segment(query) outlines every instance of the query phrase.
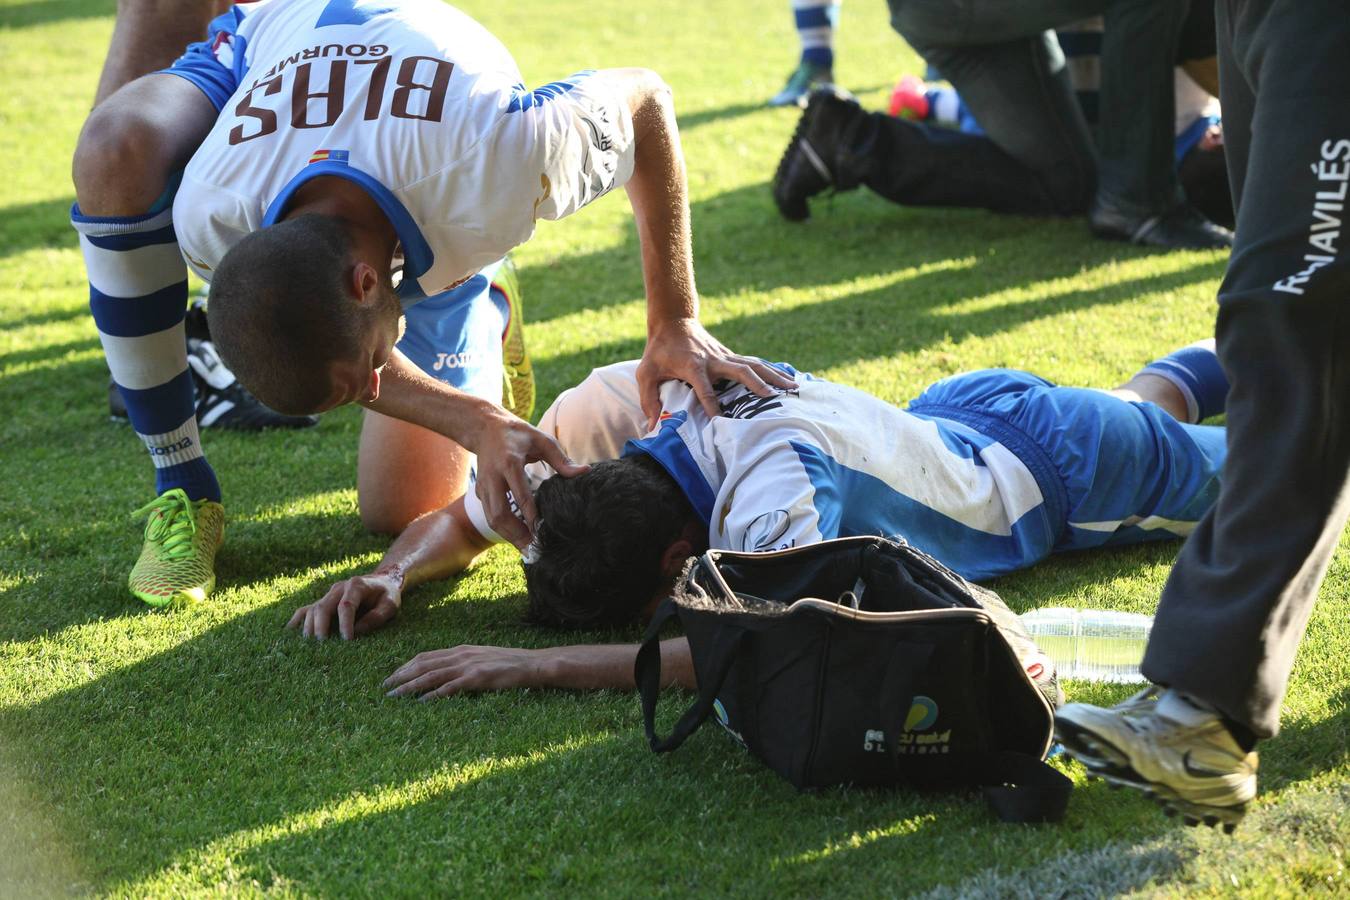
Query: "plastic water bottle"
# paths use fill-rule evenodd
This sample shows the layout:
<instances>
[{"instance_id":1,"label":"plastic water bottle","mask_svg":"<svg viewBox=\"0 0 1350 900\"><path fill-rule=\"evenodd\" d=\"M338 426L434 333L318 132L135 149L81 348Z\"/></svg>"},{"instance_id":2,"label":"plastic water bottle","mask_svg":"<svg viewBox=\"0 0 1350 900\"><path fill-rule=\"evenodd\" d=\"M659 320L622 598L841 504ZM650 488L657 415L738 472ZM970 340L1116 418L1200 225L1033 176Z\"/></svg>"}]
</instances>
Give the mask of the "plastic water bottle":
<instances>
[{"instance_id":1,"label":"plastic water bottle","mask_svg":"<svg viewBox=\"0 0 1350 900\"><path fill-rule=\"evenodd\" d=\"M1055 664L1059 677L1101 682L1128 683L1145 681L1139 669L1152 625L1152 616L1101 610L1079 610L1067 608L1047 608L1030 611L1020 618L1040 648Z\"/></svg>"}]
</instances>

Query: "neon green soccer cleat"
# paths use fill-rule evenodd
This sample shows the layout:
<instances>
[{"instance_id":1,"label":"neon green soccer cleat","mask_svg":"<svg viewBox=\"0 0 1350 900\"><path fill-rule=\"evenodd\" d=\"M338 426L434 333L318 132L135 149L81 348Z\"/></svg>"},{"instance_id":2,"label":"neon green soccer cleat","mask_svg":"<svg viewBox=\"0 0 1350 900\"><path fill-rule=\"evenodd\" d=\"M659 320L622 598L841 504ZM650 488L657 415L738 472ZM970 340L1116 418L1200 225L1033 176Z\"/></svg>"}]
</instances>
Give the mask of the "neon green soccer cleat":
<instances>
[{"instance_id":1,"label":"neon green soccer cleat","mask_svg":"<svg viewBox=\"0 0 1350 900\"><path fill-rule=\"evenodd\" d=\"M190 501L182 489L171 489L136 512L135 516L148 515L142 552L129 577L129 588L135 596L154 607L162 607L172 603L203 600L215 587L214 557L223 540L224 511L220 503L208 500Z\"/></svg>"},{"instance_id":2,"label":"neon green soccer cleat","mask_svg":"<svg viewBox=\"0 0 1350 900\"><path fill-rule=\"evenodd\" d=\"M497 272L492 287L500 291L506 298L509 308L508 322L503 333L503 364L504 376L502 405L508 411L527 421L532 417L536 396L532 366L525 343L522 299L518 275L511 259L507 257Z\"/></svg>"}]
</instances>

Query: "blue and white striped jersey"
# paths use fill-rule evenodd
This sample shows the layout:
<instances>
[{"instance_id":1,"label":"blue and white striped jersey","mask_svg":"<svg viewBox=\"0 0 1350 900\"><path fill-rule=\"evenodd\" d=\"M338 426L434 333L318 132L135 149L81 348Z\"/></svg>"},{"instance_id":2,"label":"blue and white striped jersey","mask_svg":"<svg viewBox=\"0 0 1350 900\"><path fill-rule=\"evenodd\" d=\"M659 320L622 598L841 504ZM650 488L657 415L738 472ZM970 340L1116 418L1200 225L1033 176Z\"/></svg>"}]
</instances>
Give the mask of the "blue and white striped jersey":
<instances>
[{"instance_id":1,"label":"blue and white striped jersey","mask_svg":"<svg viewBox=\"0 0 1350 900\"><path fill-rule=\"evenodd\" d=\"M333 176L351 180L369 192L397 230L404 258L402 295L405 305L455 286L530 237L538 220L564 217L626 181L633 169L633 128L627 100L605 77L583 72L532 91L525 88L514 60L498 40L470 17L438 0L266 0L217 18L205 43L195 45L168 71L194 82L221 111L216 124L188 164L174 204L174 222L186 260L204 279L241 237L278 220L295 191L312 177Z\"/></svg>"},{"instance_id":2,"label":"blue and white striped jersey","mask_svg":"<svg viewBox=\"0 0 1350 900\"><path fill-rule=\"evenodd\" d=\"M644 453L659 461L680 486L707 527L710 547L739 550L768 550L859 534L900 535L970 579L986 579L1030 564L1050 553L1063 524L1047 511L1040 485L1025 463L1000 442L952 420L912 414L856 389L796 372L801 389L761 399L737 384L719 393L723 415L709 420L689 386L671 381L662 386L663 413L658 428L644 435L635 377L636 361L596 369L583 383L561 395L543 416L539 427L553 434L573 460L590 463L622 454ZM471 520L486 537L495 538L472 491L465 498ZM528 470L534 485L552 471L537 463Z\"/></svg>"}]
</instances>

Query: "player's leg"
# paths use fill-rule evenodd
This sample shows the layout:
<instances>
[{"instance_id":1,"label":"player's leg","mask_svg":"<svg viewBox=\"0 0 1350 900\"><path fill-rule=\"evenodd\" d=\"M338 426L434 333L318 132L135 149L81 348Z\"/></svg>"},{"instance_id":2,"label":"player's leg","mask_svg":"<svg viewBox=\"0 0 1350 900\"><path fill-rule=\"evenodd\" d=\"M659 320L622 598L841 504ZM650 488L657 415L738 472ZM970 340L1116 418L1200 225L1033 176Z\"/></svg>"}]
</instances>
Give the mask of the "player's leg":
<instances>
[{"instance_id":1,"label":"player's leg","mask_svg":"<svg viewBox=\"0 0 1350 900\"><path fill-rule=\"evenodd\" d=\"M190 43L201 40L212 20L229 9L231 0L119 0L110 47L103 66L95 98L95 107L123 86L140 77L167 67L178 58Z\"/></svg>"},{"instance_id":2,"label":"player's leg","mask_svg":"<svg viewBox=\"0 0 1350 900\"><path fill-rule=\"evenodd\" d=\"M1223 428L1185 424L1152 402L1130 402L1103 390L1059 386L1028 373L1006 370L986 370L942 380L912 404L913 411L964 421L1003 443L1036 473L1050 520L1048 540L1038 558L1047 552L1084 549L1110 544L1175 539L1189 532L1214 502L1225 452Z\"/></svg>"},{"instance_id":3,"label":"player's leg","mask_svg":"<svg viewBox=\"0 0 1350 900\"><path fill-rule=\"evenodd\" d=\"M1149 364L1124 384L1109 393L1130 402L1153 402L1180 421L1195 424L1223 412L1230 386L1217 356L1215 340L1209 338L1180 349Z\"/></svg>"},{"instance_id":4,"label":"player's leg","mask_svg":"<svg viewBox=\"0 0 1350 900\"><path fill-rule=\"evenodd\" d=\"M445 506L464 493L469 484L473 456L443 435L367 410L363 424L358 461L358 497L363 524L373 532L396 534L422 514ZM503 393L502 336L508 320L489 288L500 268L496 263L453 290L421 302L406 311L407 328L398 348L427 374L465 391L500 404Z\"/></svg>"},{"instance_id":5,"label":"player's leg","mask_svg":"<svg viewBox=\"0 0 1350 900\"><path fill-rule=\"evenodd\" d=\"M213 562L224 524L218 483L199 446L183 327L187 296L187 272L172 228L172 197L176 174L211 127L231 73L199 53L198 62L210 67L199 82L164 74L150 74L120 88L94 110L81 133L73 163L77 202L72 211L90 281L90 305L113 377L123 397L131 422L147 449L155 469L157 501L150 505L145 547L130 579L133 594L154 605L206 595L214 585ZM215 101L204 91L214 88Z\"/></svg>"},{"instance_id":6,"label":"player's leg","mask_svg":"<svg viewBox=\"0 0 1350 900\"><path fill-rule=\"evenodd\" d=\"M1221 27L1234 30L1233 58L1252 67L1223 82L1226 117L1236 88L1254 86L1255 103L1234 158L1246 160L1245 178L1234 182L1240 194L1238 242L1220 293L1219 352L1234 380L1227 414L1232 448L1224 492L1214 513L1184 550L1160 603L1156 634L1143 669L1151 679L1196 696L1261 738L1274 736L1289 673L1321 581L1350 509L1350 426L1345 399L1350 393L1350 266L1344 227L1329 228L1328 214L1341 223L1350 179L1350 62L1342 51L1350 35L1350 23L1332 15L1332 6L1259 2L1239 6L1240 14L1220 6ZM1203 669L1218 658L1226 660L1222 677ZM1199 630L1194 642L1181 636Z\"/></svg>"},{"instance_id":7,"label":"player's leg","mask_svg":"<svg viewBox=\"0 0 1350 900\"><path fill-rule=\"evenodd\" d=\"M905 38L953 83L986 133L977 135L864 111L853 99L822 91L812 94L792 140L782 158L773 181L774 197L783 216L795 220L807 217L807 198L828 188L849 189L863 184L887 199L906 205L976 207L1005 212L1037 215L1068 215L1086 212L1095 184L1095 154L1088 129L1070 86L1059 47L1050 31L975 45L952 44L950 16L923 5L892 1L893 23Z\"/></svg>"},{"instance_id":8,"label":"player's leg","mask_svg":"<svg viewBox=\"0 0 1350 900\"><path fill-rule=\"evenodd\" d=\"M833 33L838 20L840 5L839 0L791 0L794 22L801 43L801 54L799 65L789 77L785 87L768 101L770 106L784 106L798 104L813 87L833 81Z\"/></svg>"},{"instance_id":9,"label":"player's leg","mask_svg":"<svg viewBox=\"0 0 1350 900\"><path fill-rule=\"evenodd\" d=\"M1153 683L1169 687L1154 702L1105 710L1078 703L1061 711L1056 730L1075 755L1104 776L1145 789L1192 816L1232 825L1257 789L1255 742L1274 735L1294 658L1319 588L1350 511L1350 367L1345 356L1350 345L1350 270L1340 225L1350 177L1350 61L1344 53L1350 26L1331 4L1224 0L1218 5L1223 102L1230 129L1230 159L1245 166L1232 180L1238 211L1237 241L1220 294L1218 348L1233 383L1227 413L1231 449L1219 502L1187 542L1163 593L1142 670Z\"/></svg>"}]
</instances>

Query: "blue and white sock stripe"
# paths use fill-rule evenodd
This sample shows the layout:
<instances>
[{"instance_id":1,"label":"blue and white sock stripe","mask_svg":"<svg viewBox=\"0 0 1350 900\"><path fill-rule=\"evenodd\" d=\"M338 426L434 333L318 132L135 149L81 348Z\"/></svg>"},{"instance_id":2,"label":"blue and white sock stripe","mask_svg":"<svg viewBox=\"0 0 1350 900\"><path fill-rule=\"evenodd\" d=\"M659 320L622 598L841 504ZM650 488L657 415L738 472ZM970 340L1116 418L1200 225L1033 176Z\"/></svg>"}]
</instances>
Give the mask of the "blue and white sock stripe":
<instances>
[{"instance_id":1,"label":"blue and white sock stripe","mask_svg":"<svg viewBox=\"0 0 1350 900\"><path fill-rule=\"evenodd\" d=\"M171 209L144 216L120 218L83 216L76 207L72 212L72 222L79 234L90 282L90 305L115 383L126 390L144 392L173 384L186 376L187 364L182 322L186 311L187 273L173 230ZM181 401L174 403L174 420L148 429L132 420L141 433L159 433L177 428L188 415Z\"/></svg>"},{"instance_id":2,"label":"blue and white sock stripe","mask_svg":"<svg viewBox=\"0 0 1350 900\"><path fill-rule=\"evenodd\" d=\"M1215 341L1211 337L1180 349L1146 366L1141 373L1162 377L1172 383L1183 395L1187 403L1188 421L1193 424L1224 412L1230 384L1217 357Z\"/></svg>"},{"instance_id":3,"label":"blue and white sock stripe","mask_svg":"<svg viewBox=\"0 0 1350 900\"><path fill-rule=\"evenodd\" d=\"M181 486L193 497L219 498L219 486L202 453L194 412L195 393L187 361L183 320L187 302L187 271L173 229L171 208L132 217L87 217L75 206L70 217L79 237L90 282L90 306L113 378L122 394L131 422L155 465L158 492Z\"/></svg>"},{"instance_id":4,"label":"blue and white sock stripe","mask_svg":"<svg viewBox=\"0 0 1350 900\"><path fill-rule=\"evenodd\" d=\"M833 32L838 17L839 3L814 0L793 0L794 22L801 42L803 62L832 67L833 59L832 46Z\"/></svg>"}]
</instances>

